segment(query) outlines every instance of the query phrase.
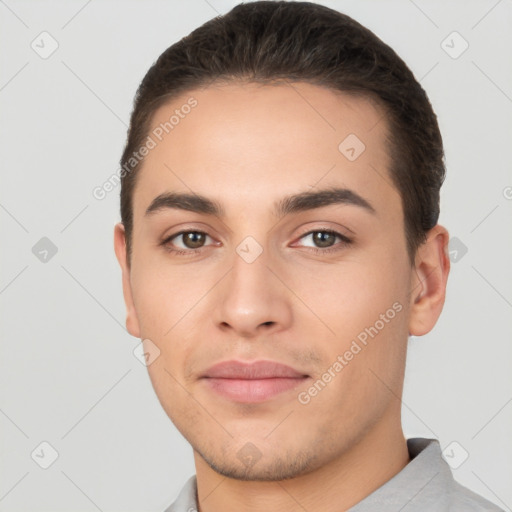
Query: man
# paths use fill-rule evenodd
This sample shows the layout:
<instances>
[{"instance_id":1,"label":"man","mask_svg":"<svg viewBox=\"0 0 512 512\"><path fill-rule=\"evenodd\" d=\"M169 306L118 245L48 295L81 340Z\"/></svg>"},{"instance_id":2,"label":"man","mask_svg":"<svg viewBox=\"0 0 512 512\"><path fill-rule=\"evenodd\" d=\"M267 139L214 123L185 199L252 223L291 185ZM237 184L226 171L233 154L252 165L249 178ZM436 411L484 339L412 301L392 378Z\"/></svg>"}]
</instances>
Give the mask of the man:
<instances>
[{"instance_id":1,"label":"man","mask_svg":"<svg viewBox=\"0 0 512 512\"><path fill-rule=\"evenodd\" d=\"M128 332L144 341L151 381L164 410L193 448L196 471L168 512L296 511L500 510L495 506L454 481L436 439L404 439L400 415L408 336L428 334L442 311L449 268L447 230L438 224L439 191L445 176L442 141L436 119L426 95L402 60L371 32L347 16L322 6L303 2L256 2L237 6L226 15L211 20L165 51L148 72L137 91L122 167L121 222L115 228L115 252L122 268Z\"/></svg>"}]
</instances>

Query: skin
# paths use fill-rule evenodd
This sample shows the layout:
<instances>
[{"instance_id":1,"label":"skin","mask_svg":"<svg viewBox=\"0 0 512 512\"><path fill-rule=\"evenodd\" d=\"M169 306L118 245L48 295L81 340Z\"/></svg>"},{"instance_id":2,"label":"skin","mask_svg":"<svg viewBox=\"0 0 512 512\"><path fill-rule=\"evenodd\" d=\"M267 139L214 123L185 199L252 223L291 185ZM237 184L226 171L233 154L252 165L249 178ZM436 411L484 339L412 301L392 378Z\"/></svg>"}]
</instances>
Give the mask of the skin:
<instances>
[{"instance_id":1,"label":"skin","mask_svg":"<svg viewBox=\"0 0 512 512\"><path fill-rule=\"evenodd\" d=\"M145 158L133 196L134 220L132 260L127 262L123 224L114 226L115 251L122 270L128 332L139 338L152 340L161 353L148 369L155 392L169 417L194 449L200 511L346 511L397 474L409 461L400 413L408 334L420 336L432 330L443 308L449 267L447 230L438 224L429 233L412 266L408 259L400 194L391 184L387 146L387 123L375 103L306 83L263 85L232 83L188 92L155 112L153 127L164 121L192 95L199 103ZM284 363L310 376L306 384L259 404L236 403L212 392L199 375L215 363L232 359L251 361L263 359ZM374 213L355 205L337 204L277 217L272 204L287 195L333 186L351 189L371 203ZM308 404L299 403L298 392L306 390L348 349L361 331L373 325L396 301L403 307ZM146 216L145 211L158 194L172 191L204 195L223 205L225 218L168 208ZM180 256L170 252L158 243L184 228L207 232L200 254ZM344 246L338 238L329 240L340 250L324 254L325 246L315 244L311 231L330 229L352 238L352 243ZM355 161L349 161L337 148L348 134L356 134L367 148ZM264 249L254 262L248 264L235 249L249 235ZM242 462L239 452L250 441L260 458L252 465ZM186 251L195 248L180 236L167 244Z\"/></svg>"}]
</instances>

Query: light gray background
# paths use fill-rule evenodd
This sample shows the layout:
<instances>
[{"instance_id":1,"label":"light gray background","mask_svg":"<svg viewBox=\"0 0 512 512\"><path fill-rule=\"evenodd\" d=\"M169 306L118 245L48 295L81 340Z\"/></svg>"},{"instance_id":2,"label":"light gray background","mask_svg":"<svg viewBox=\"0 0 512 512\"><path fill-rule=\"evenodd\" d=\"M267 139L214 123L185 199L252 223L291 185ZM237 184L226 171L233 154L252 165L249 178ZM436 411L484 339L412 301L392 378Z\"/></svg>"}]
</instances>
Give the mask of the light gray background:
<instances>
[{"instance_id":1,"label":"light gray background","mask_svg":"<svg viewBox=\"0 0 512 512\"><path fill-rule=\"evenodd\" d=\"M162 511L175 497L187 478L194 473L192 451L160 407L144 367L132 354L138 342L125 331L121 276L113 251L113 226L118 220L118 187L99 202L91 193L115 172L123 146L135 89L149 67L162 51L211 17L229 10L237 2L225 0L161 1L0 1L0 132L2 184L0 190L1 257L0 292L1 315L0 402L1 456L0 469L0 511ZM445 141L448 173L442 193L441 222L468 250L454 257L444 312L433 332L421 338L411 339L403 404L403 420L406 436L437 437L453 459L461 460L465 449L470 455L453 473L457 480L509 511L512 506L512 386L511 189L512 93L512 1L322 1L356 18L398 51L425 87L437 112ZM440 45L455 30L469 43L469 48L455 60ZM59 251L44 264L31 250L43 236L54 242ZM37 36L47 30L60 46L45 60L30 47L32 42L50 47ZM51 443L59 457L47 470L39 466L51 453L41 442ZM464 42L451 36L446 42L456 53Z\"/></svg>"}]
</instances>

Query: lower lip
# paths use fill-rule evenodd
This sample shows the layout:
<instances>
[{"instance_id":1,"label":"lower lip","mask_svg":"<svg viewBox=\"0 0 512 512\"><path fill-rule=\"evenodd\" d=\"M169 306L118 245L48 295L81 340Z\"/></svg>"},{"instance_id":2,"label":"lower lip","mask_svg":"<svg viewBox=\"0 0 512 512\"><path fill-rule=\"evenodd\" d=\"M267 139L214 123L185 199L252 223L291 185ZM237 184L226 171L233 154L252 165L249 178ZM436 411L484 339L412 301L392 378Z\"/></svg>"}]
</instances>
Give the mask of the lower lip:
<instances>
[{"instance_id":1,"label":"lower lip","mask_svg":"<svg viewBox=\"0 0 512 512\"><path fill-rule=\"evenodd\" d=\"M208 378L204 379L211 389L228 399L239 402L250 403L256 403L265 401L270 399L277 395L290 390L304 383L307 377L302 377L298 378L277 378L255 379L238 379L216 378Z\"/></svg>"}]
</instances>

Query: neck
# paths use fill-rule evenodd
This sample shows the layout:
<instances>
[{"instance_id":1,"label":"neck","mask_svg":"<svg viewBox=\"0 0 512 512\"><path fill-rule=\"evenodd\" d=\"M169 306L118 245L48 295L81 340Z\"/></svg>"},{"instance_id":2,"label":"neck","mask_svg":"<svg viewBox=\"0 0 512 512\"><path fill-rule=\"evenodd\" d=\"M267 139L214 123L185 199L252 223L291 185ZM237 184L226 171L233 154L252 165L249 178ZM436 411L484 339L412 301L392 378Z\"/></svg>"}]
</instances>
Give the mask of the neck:
<instances>
[{"instance_id":1,"label":"neck","mask_svg":"<svg viewBox=\"0 0 512 512\"><path fill-rule=\"evenodd\" d=\"M220 475L210 468L197 452L194 452L197 480L199 512L265 512L269 510L280 512L317 512L338 512L347 510L387 482L404 468L410 460L406 442L399 421L390 427L385 421L381 421L358 442L342 455L314 471L288 480L263 482L234 480Z\"/></svg>"}]
</instances>

